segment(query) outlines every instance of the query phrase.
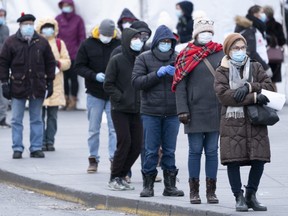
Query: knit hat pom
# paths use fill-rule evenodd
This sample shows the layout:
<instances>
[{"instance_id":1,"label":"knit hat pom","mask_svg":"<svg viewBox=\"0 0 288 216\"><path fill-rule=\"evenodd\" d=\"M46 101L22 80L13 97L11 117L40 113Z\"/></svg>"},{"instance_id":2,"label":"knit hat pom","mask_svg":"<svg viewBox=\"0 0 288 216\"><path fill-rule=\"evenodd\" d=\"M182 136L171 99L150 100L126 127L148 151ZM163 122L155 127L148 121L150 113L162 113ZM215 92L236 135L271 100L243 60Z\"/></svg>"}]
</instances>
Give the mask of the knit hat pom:
<instances>
[{"instance_id":1,"label":"knit hat pom","mask_svg":"<svg viewBox=\"0 0 288 216\"><path fill-rule=\"evenodd\" d=\"M214 34L214 28L213 26L214 22L208 17L204 11L195 11L193 14L194 25L193 28L193 39L195 39L198 34L202 32L209 31L207 32L212 32L213 36Z\"/></svg>"}]
</instances>

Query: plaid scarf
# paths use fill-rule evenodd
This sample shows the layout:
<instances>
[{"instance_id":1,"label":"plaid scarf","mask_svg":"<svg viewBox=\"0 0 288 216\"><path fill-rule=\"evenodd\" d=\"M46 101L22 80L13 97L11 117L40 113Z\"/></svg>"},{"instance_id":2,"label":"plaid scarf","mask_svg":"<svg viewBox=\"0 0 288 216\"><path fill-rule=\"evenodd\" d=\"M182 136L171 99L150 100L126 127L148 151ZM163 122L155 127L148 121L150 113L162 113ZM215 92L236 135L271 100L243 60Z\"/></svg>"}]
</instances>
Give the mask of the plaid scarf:
<instances>
[{"instance_id":1,"label":"plaid scarf","mask_svg":"<svg viewBox=\"0 0 288 216\"><path fill-rule=\"evenodd\" d=\"M212 54L215 52L218 52L222 50L222 45L211 41L203 46L197 46L192 43L189 43L180 53L177 57L176 60L175 69L176 67L175 73L173 79L172 87L172 91L175 92L176 90L176 85L198 65L203 59Z\"/></svg>"}]
</instances>

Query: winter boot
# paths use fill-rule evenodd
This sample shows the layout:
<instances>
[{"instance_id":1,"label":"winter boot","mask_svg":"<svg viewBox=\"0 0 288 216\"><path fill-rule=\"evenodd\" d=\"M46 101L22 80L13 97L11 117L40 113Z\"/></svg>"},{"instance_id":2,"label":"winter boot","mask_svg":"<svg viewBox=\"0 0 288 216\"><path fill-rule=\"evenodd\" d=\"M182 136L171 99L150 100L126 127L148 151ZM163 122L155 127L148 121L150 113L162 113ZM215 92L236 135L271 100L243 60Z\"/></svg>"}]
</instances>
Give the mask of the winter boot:
<instances>
[{"instance_id":1,"label":"winter boot","mask_svg":"<svg viewBox=\"0 0 288 216\"><path fill-rule=\"evenodd\" d=\"M236 203L235 208L236 206L236 211L244 212L248 211L248 207L243 196L243 191L241 191L236 197L235 195L236 199Z\"/></svg>"},{"instance_id":2,"label":"winter boot","mask_svg":"<svg viewBox=\"0 0 288 216\"><path fill-rule=\"evenodd\" d=\"M141 193L140 192L140 197L150 197L154 196L154 182L157 175L157 172L153 174L144 174L142 171L143 183L143 189Z\"/></svg>"},{"instance_id":3,"label":"winter boot","mask_svg":"<svg viewBox=\"0 0 288 216\"><path fill-rule=\"evenodd\" d=\"M201 204L201 200L199 194L199 179L194 178L190 178L189 180L190 192L190 203L193 204Z\"/></svg>"},{"instance_id":4,"label":"winter boot","mask_svg":"<svg viewBox=\"0 0 288 216\"><path fill-rule=\"evenodd\" d=\"M214 204L220 203L219 202L219 201L215 193L216 189L216 180L210 178L206 178L206 193L207 203Z\"/></svg>"},{"instance_id":5,"label":"winter boot","mask_svg":"<svg viewBox=\"0 0 288 216\"><path fill-rule=\"evenodd\" d=\"M182 190L178 190L176 186L176 177L178 173L178 169L174 171L163 170L164 180L164 185L165 187L163 192L163 196L184 196L184 192Z\"/></svg>"},{"instance_id":6,"label":"winter boot","mask_svg":"<svg viewBox=\"0 0 288 216\"><path fill-rule=\"evenodd\" d=\"M255 211L267 211L267 207L258 202L258 201L256 197L256 192L250 189L246 189L245 199L246 201L246 205L247 203L248 208L252 208Z\"/></svg>"},{"instance_id":7,"label":"winter boot","mask_svg":"<svg viewBox=\"0 0 288 216\"><path fill-rule=\"evenodd\" d=\"M70 99L70 101L68 105L66 110L70 110L68 111L75 110L76 109L77 99L75 96L72 96Z\"/></svg>"}]
</instances>

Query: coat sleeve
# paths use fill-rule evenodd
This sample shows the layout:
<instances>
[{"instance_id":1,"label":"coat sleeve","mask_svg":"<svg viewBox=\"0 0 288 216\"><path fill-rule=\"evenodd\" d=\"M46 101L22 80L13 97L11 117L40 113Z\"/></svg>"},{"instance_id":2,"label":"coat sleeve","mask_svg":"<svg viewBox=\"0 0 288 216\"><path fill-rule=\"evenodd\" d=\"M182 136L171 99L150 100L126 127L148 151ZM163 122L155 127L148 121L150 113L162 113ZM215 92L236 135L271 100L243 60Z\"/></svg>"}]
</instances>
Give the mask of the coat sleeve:
<instances>
[{"instance_id":1,"label":"coat sleeve","mask_svg":"<svg viewBox=\"0 0 288 216\"><path fill-rule=\"evenodd\" d=\"M131 81L134 88L138 90L144 90L149 89L160 82L160 78L157 75L156 71L150 72L148 70L145 60L144 56L141 56L140 54L140 56L136 58L136 59L132 73Z\"/></svg>"},{"instance_id":2,"label":"coat sleeve","mask_svg":"<svg viewBox=\"0 0 288 216\"><path fill-rule=\"evenodd\" d=\"M65 42L61 40L61 45L60 58L58 60L60 63L60 69L61 71L65 71L69 69L71 65L71 61L70 58Z\"/></svg>"},{"instance_id":3,"label":"coat sleeve","mask_svg":"<svg viewBox=\"0 0 288 216\"><path fill-rule=\"evenodd\" d=\"M82 42L83 41L86 39L86 34L84 22L82 18L80 17L79 16L78 31L78 44L80 45Z\"/></svg>"},{"instance_id":4,"label":"coat sleeve","mask_svg":"<svg viewBox=\"0 0 288 216\"><path fill-rule=\"evenodd\" d=\"M186 92L187 84L186 80L184 77L176 86L176 90L175 94L176 96L176 100L177 114L185 113L189 113L188 99L187 90Z\"/></svg>"},{"instance_id":5,"label":"coat sleeve","mask_svg":"<svg viewBox=\"0 0 288 216\"><path fill-rule=\"evenodd\" d=\"M46 51L44 52L45 66L45 70L46 78L47 82L52 82L55 78L55 73L56 61L50 45L48 42L48 41L45 40L46 47Z\"/></svg>"},{"instance_id":6,"label":"coat sleeve","mask_svg":"<svg viewBox=\"0 0 288 216\"><path fill-rule=\"evenodd\" d=\"M113 101L118 102L120 101L122 96L122 92L117 86L117 79L119 71L118 69L117 62L115 57L114 57L109 60L105 73L104 87L104 91L108 94Z\"/></svg>"},{"instance_id":7,"label":"coat sleeve","mask_svg":"<svg viewBox=\"0 0 288 216\"><path fill-rule=\"evenodd\" d=\"M9 69L11 65L12 54L11 51L6 39L6 42L4 42L0 55L0 80L3 82L8 82L9 78Z\"/></svg>"}]
</instances>

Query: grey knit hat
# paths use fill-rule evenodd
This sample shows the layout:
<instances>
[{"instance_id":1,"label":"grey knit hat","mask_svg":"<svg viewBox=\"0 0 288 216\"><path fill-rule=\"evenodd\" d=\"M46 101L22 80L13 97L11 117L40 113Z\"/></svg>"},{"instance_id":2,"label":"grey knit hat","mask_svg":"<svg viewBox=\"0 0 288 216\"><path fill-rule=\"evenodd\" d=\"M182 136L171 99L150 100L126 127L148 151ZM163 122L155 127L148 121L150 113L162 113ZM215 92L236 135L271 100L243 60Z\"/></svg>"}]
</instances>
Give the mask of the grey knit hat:
<instances>
[{"instance_id":1,"label":"grey knit hat","mask_svg":"<svg viewBox=\"0 0 288 216\"><path fill-rule=\"evenodd\" d=\"M198 17L194 18L193 34L192 36L194 40L199 33L207 31L212 33L214 36L214 25L213 27L214 22L215 21L213 21L207 17Z\"/></svg>"},{"instance_id":2,"label":"grey knit hat","mask_svg":"<svg viewBox=\"0 0 288 216\"><path fill-rule=\"evenodd\" d=\"M114 21L109 19L104 19L101 23L99 29L99 33L105 36L113 37L112 36L114 35L115 25Z\"/></svg>"}]
</instances>

